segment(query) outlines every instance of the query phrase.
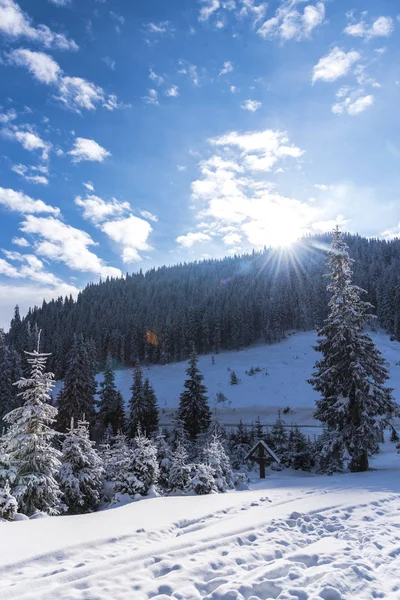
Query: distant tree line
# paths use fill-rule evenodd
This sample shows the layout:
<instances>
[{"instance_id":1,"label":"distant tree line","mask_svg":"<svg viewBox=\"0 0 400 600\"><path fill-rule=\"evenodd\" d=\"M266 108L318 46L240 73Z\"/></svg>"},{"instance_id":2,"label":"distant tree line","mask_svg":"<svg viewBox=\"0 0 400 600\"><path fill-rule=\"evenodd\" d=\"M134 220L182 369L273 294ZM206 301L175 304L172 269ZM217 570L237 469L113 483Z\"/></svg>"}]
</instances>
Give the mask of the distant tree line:
<instances>
[{"instance_id":1,"label":"distant tree line","mask_svg":"<svg viewBox=\"0 0 400 600\"><path fill-rule=\"evenodd\" d=\"M61 297L29 310L27 315L22 318L17 307L5 338L8 348L20 354L35 347L38 329L43 329L43 344L50 353L49 366L58 379L64 378L68 367L68 353L74 342L74 335L83 336L86 343L91 345L98 367L103 369L109 355L118 365L133 366L137 361L163 364L188 358L193 342L198 353L217 352L221 349L241 349L262 338L267 343L281 340L289 329L309 330L321 326L327 315L328 298L324 276L326 255L331 239L330 234L305 238L288 250L266 249L262 252L160 268L90 284L79 294L76 301L69 297ZM380 325L400 341L400 239L388 241L345 235L344 239L354 260L354 282L367 291L366 299L375 307Z\"/></svg>"}]
</instances>

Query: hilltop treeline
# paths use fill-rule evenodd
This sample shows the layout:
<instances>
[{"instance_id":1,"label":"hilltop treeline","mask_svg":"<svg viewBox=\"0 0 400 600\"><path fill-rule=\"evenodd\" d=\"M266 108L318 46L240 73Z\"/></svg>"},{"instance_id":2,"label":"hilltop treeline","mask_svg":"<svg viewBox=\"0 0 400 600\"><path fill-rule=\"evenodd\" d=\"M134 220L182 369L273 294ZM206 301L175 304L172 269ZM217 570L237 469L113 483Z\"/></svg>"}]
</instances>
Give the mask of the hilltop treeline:
<instances>
[{"instance_id":1,"label":"hilltop treeline","mask_svg":"<svg viewBox=\"0 0 400 600\"><path fill-rule=\"evenodd\" d=\"M72 343L74 334L82 335L95 349L99 366L103 365L108 353L122 365L131 366L138 360L156 363L165 363L188 358L193 341L199 353L217 352L221 349L239 349L263 338L268 343L280 340L288 329L311 329L320 325L326 316L327 304L325 273L326 252L330 243L329 234L304 239L287 250L270 249L245 255L158 268L88 285L75 299L61 297L29 310L22 319L17 308L7 338L8 344L19 352L34 347L38 329L44 330L43 348L52 353L49 366L61 379L66 371L65 358ZM355 283L367 291L366 299L373 304L381 326L396 338L400 340L400 239L388 241L345 235L354 263Z\"/></svg>"}]
</instances>

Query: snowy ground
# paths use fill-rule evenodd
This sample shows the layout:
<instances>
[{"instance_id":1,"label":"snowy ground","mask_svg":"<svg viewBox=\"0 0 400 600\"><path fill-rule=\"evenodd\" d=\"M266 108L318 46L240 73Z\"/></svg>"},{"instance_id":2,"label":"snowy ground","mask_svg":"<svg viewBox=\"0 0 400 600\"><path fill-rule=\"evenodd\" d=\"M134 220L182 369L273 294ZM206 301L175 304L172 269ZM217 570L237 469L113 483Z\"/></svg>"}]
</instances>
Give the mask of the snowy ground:
<instances>
[{"instance_id":1,"label":"snowy ground","mask_svg":"<svg viewBox=\"0 0 400 600\"><path fill-rule=\"evenodd\" d=\"M337 475L329 477L287 471L269 474L264 482L254 482L251 491L199 497L174 497L150 499L95 514L0 524L0 599L5 600L22 598L40 600L149 600L263 600L274 598L281 600L369 600L375 598L400 599L400 458L388 443L372 462L374 469L364 474Z\"/></svg>"},{"instance_id":2,"label":"snowy ground","mask_svg":"<svg viewBox=\"0 0 400 600\"><path fill-rule=\"evenodd\" d=\"M212 355L199 356L199 366L205 378L211 405L214 406L217 392L222 391L231 403L229 407L223 408L218 404L218 411L224 423L236 425L241 418L245 422L252 422L259 416L264 425L276 421L277 410L290 406L291 413L283 416L287 424L316 425L312 415L318 395L307 382L312 373L314 364L319 356L313 349L317 338L315 332L298 332L290 335L281 343L272 345L260 344L238 352L223 352L214 356L215 364L212 364ZM149 377L156 391L161 411L161 422L165 424L170 422L172 412L177 406L186 376L187 362L180 362L167 365L156 365L144 368L145 375ZM389 384L394 390L395 397L400 401L400 343L389 339L385 333L373 333L372 337L390 365L391 378ZM130 369L116 371L116 383L127 403L131 395L132 373ZM242 381L238 386L230 386L230 374L228 368L235 371ZM252 376L245 375L251 367L260 367L264 370Z\"/></svg>"}]
</instances>

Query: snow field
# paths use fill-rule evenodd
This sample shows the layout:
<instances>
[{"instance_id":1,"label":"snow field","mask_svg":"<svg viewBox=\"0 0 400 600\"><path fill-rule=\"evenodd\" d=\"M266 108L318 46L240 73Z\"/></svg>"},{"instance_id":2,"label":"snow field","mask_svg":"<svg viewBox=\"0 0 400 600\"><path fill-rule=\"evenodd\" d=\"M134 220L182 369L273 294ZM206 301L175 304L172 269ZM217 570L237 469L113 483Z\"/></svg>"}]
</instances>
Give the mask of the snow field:
<instances>
[{"instance_id":1,"label":"snow field","mask_svg":"<svg viewBox=\"0 0 400 600\"><path fill-rule=\"evenodd\" d=\"M259 416L263 423L273 423L276 419L278 410L290 406L292 413L282 416L287 424L316 425L313 414L318 395L307 382L312 373L315 362L320 356L313 348L317 339L316 331L291 333L281 343L272 345L260 344L238 351L225 351L216 355L199 355L199 368L204 376L204 382L208 390L210 405L214 409L217 391L222 391L231 403L227 407L216 406L223 423L237 425L241 418L245 422L252 422ZM177 407L186 377L187 361L165 365L143 366L144 376L148 376L155 390L161 412L160 418L162 425L170 422L173 409ZM390 379L387 384L394 389L394 396L400 401L400 343L389 339L386 333L372 333L372 337L390 366ZM116 384L127 404L131 395L132 373L130 369L115 371ZM230 374L228 368L235 371L241 381L239 385L230 385ZM259 367L264 370L251 376L245 374L252 367ZM215 364L211 363L214 356Z\"/></svg>"},{"instance_id":2,"label":"snow field","mask_svg":"<svg viewBox=\"0 0 400 600\"><path fill-rule=\"evenodd\" d=\"M386 443L382 453L373 459L373 466L379 469L360 474L337 475L330 477L286 471L268 474L266 481L255 481L251 491L199 497L174 497L150 499L98 513L69 517L59 517L0 525L0 596L2 600L25 598L33 600L128 600L266 600L272 598L280 600L368 600L375 598L398 600L400 595L400 461L392 446Z\"/></svg>"}]
</instances>

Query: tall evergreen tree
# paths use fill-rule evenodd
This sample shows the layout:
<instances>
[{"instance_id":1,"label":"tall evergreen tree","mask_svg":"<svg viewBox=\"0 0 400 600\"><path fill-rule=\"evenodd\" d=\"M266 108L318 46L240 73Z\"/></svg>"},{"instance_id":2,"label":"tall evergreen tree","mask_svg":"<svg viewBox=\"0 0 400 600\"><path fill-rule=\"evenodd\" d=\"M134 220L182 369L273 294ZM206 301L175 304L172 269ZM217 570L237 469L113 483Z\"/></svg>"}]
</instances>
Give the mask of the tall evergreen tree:
<instances>
[{"instance_id":1,"label":"tall evergreen tree","mask_svg":"<svg viewBox=\"0 0 400 600\"><path fill-rule=\"evenodd\" d=\"M104 373L104 380L101 382L99 395L100 399L99 404L99 419L104 432L110 425L113 435L125 429L125 416L123 399L121 394L117 389L115 383L115 379L113 367L113 361L110 354L107 357Z\"/></svg>"},{"instance_id":2,"label":"tall evergreen tree","mask_svg":"<svg viewBox=\"0 0 400 600\"><path fill-rule=\"evenodd\" d=\"M143 389L143 394L146 411L144 421L142 425L143 430L146 435L150 436L158 430L159 422L158 406L157 401L156 395L154 390L150 383L147 377L144 382Z\"/></svg>"},{"instance_id":3,"label":"tall evergreen tree","mask_svg":"<svg viewBox=\"0 0 400 600\"><path fill-rule=\"evenodd\" d=\"M40 353L40 335L37 348L34 352L26 352L28 362L31 366L31 374L29 378L21 378L16 384L21 391L20 394L24 402L23 406L15 409L5 416L5 420L10 427L5 437L5 451L9 458L10 464L15 470L16 475L12 490L17 500L20 512L30 516L40 511L56 514L60 512L60 504L61 492L57 480L61 453L52 445L56 434L52 427L57 415L57 409L49 404L50 393L54 385L53 380L54 374L45 372L46 361L49 355Z\"/></svg>"},{"instance_id":4,"label":"tall evergreen tree","mask_svg":"<svg viewBox=\"0 0 400 600\"><path fill-rule=\"evenodd\" d=\"M130 387L132 394L129 403L129 414L128 433L131 438L135 437L139 427L143 429L143 424L145 420L146 408L143 390L143 373L140 364L138 361L134 369L132 386Z\"/></svg>"},{"instance_id":5,"label":"tall evergreen tree","mask_svg":"<svg viewBox=\"0 0 400 600\"><path fill-rule=\"evenodd\" d=\"M82 336L77 336L75 333L72 345L68 354L67 365L63 387L59 394L57 399L58 405L58 426L61 431L66 431L70 424L72 418L77 422L84 414L90 424L93 423L95 415L95 401L96 383L94 377L94 370L92 357Z\"/></svg>"},{"instance_id":6,"label":"tall evergreen tree","mask_svg":"<svg viewBox=\"0 0 400 600\"><path fill-rule=\"evenodd\" d=\"M186 372L188 377L184 384L185 390L181 393L178 413L178 417L182 422L190 440L194 441L200 433L206 432L211 422L211 413L208 402L207 390L202 382L204 378L198 368L198 362L197 353L193 347L189 362L189 366Z\"/></svg>"},{"instance_id":7,"label":"tall evergreen tree","mask_svg":"<svg viewBox=\"0 0 400 600\"><path fill-rule=\"evenodd\" d=\"M328 445L339 446L344 457L349 456L348 467L353 472L368 470L368 454L376 448L382 432L398 409L392 398L391 390L384 385L388 378L387 364L369 336L364 331L365 326L372 319L371 304L360 300L364 291L352 283L352 265L354 261L349 256L348 247L337 227L334 233L328 261L330 282L326 288L331 295L329 303L329 315L320 331L316 350L322 354L322 359L316 363L315 370L310 383L322 396L317 402L315 417L325 425Z\"/></svg>"}]
</instances>

